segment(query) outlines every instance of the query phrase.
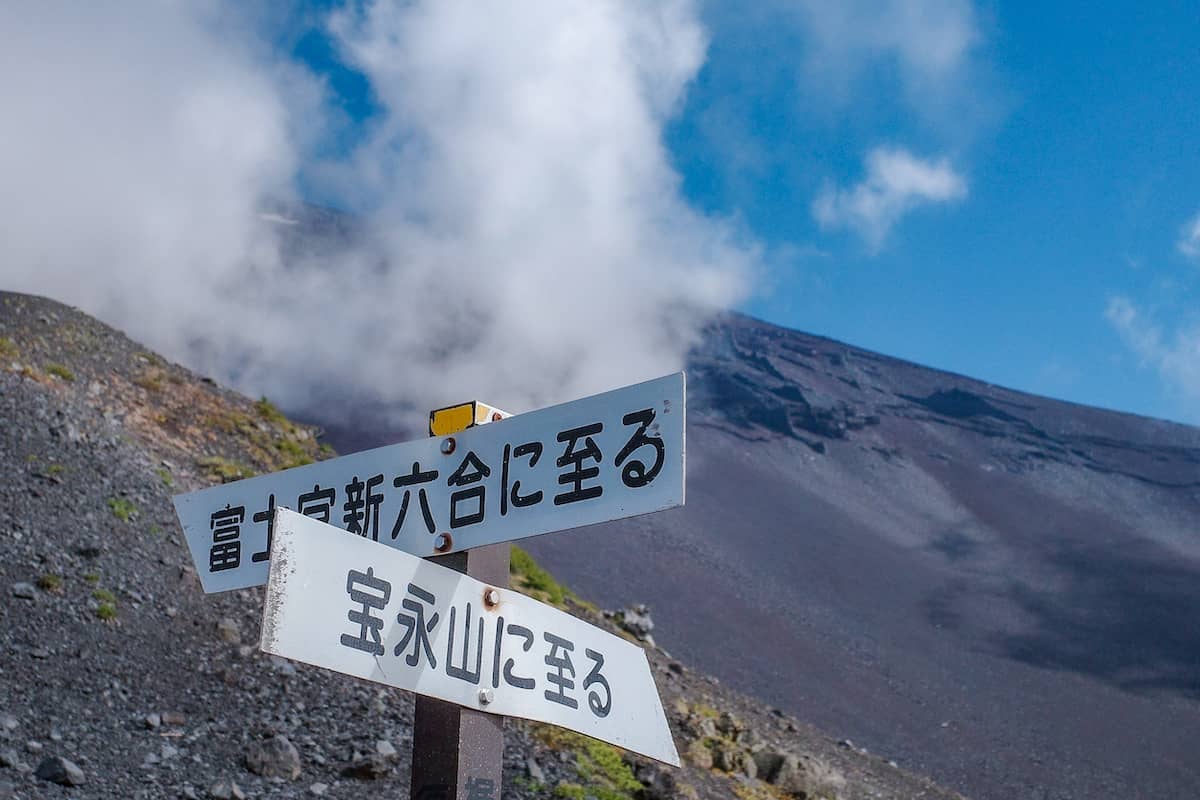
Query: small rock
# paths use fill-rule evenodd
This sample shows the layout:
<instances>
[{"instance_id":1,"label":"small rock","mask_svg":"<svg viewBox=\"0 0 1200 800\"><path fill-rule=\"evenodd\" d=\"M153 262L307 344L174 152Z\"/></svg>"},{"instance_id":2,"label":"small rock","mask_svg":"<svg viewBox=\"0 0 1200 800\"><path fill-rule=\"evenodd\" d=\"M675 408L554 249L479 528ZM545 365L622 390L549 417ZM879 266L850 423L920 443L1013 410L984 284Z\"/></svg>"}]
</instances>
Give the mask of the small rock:
<instances>
[{"instance_id":1,"label":"small rock","mask_svg":"<svg viewBox=\"0 0 1200 800\"><path fill-rule=\"evenodd\" d=\"M161 715L157 713L149 713L144 719L145 727L149 729L157 729L162 723Z\"/></svg>"},{"instance_id":2,"label":"small rock","mask_svg":"<svg viewBox=\"0 0 1200 800\"><path fill-rule=\"evenodd\" d=\"M210 788L209 793L210 797L214 800L245 800L246 796L242 789L234 782L230 780L221 780L216 783Z\"/></svg>"},{"instance_id":3,"label":"small rock","mask_svg":"<svg viewBox=\"0 0 1200 800\"><path fill-rule=\"evenodd\" d=\"M5 714L0 717L0 729L7 731L15 730L18 726L19 722L15 717L10 714Z\"/></svg>"},{"instance_id":4,"label":"small rock","mask_svg":"<svg viewBox=\"0 0 1200 800\"><path fill-rule=\"evenodd\" d=\"M695 721L695 725L698 735L703 738L715 738L718 732L716 722L713 718L706 716L700 716Z\"/></svg>"},{"instance_id":5,"label":"small rock","mask_svg":"<svg viewBox=\"0 0 1200 800\"><path fill-rule=\"evenodd\" d=\"M317 782L310 785L308 792L314 796L320 797L325 795L328 789L328 784Z\"/></svg>"},{"instance_id":6,"label":"small rock","mask_svg":"<svg viewBox=\"0 0 1200 800\"><path fill-rule=\"evenodd\" d=\"M163 712L161 715L161 722L165 725L178 727L183 726L186 722L186 715L181 712Z\"/></svg>"},{"instance_id":7,"label":"small rock","mask_svg":"<svg viewBox=\"0 0 1200 800\"><path fill-rule=\"evenodd\" d=\"M231 618L225 617L220 620L217 624L217 631L220 637L225 641L232 643L236 643L240 642L241 634L240 628L237 622Z\"/></svg>"},{"instance_id":8,"label":"small rock","mask_svg":"<svg viewBox=\"0 0 1200 800\"><path fill-rule=\"evenodd\" d=\"M545 775L544 771L538 763L533 757L527 757L525 764L526 774L531 781L538 783L545 783Z\"/></svg>"},{"instance_id":9,"label":"small rock","mask_svg":"<svg viewBox=\"0 0 1200 800\"><path fill-rule=\"evenodd\" d=\"M395 761L375 753L364 756L359 756L341 770L341 774L345 777L370 780L384 777L391 772Z\"/></svg>"},{"instance_id":10,"label":"small rock","mask_svg":"<svg viewBox=\"0 0 1200 800\"><path fill-rule=\"evenodd\" d=\"M180 791L180 796L186 800L199 800L199 797L193 786L189 784L185 784Z\"/></svg>"},{"instance_id":11,"label":"small rock","mask_svg":"<svg viewBox=\"0 0 1200 800\"><path fill-rule=\"evenodd\" d=\"M102 552L102 545L97 542L87 542L76 546L75 551L77 554L85 558L94 559L100 556Z\"/></svg>"},{"instance_id":12,"label":"small rock","mask_svg":"<svg viewBox=\"0 0 1200 800\"><path fill-rule=\"evenodd\" d=\"M649 608L643 604L639 604L631 608L625 609L615 615L619 625L640 640L651 642L650 635L655 626L649 614Z\"/></svg>"},{"instance_id":13,"label":"small rock","mask_svg":"<svg viewBox=\"0 0 1200 800\"><path fill-rule=\"evenodd\" d=\"M754 730L746 729L738 732L734 738L737 744L753 752L761 749L764 744L762 739Z\"/></svg>"},{"instance_id":14,"label":"small rock","mask_svg":"<svg viewBox=\"0 0 1200 800\"><path fill-rule=\"evenodd\" d=\"M380 740L376 742L376 753L385 758L398 758L399 755L397 750L388 740Z\"/></svg>"},{"instance_id":15,"label":"small rock","mask_svg":"<svg viewBox=\"0 0 1200 800\"><path fill-rule=\"evenodd\" d=\"M288 780L295 780L300 776L301 770L300 756L294 745L284 736L278 735L264 741L252 742L246 752L245 759L247 768L252 772L267 778L282 778Z\"/></svg>"},{"instance_id":16,"label":"small rock","mask_svg":"<svg viewBox=\"0 0 1200 800\"><path fill-rule=\"evenodd\" d=\"M698 768L707 770L713 767L713 752L699 740L695 740L690 743L685 754L686 759Z\"/></svg>"},{"instance_id":17,"label":"small rock","mask_svg":"<svg viewBox=\"0 0 1200 800\"><path fill-rule=\"evenodd\" d=\"M7 749L0 752L0 768L7 768L20 769L22 766L19 756L15 750Z\"/></svg>"},{"instance_id":18,"label":"small rock","mask_svg":"<svg viewBox=\"0 0 1200 800\"><path fill-rule=\"evenodd\" d=\"M721 713L717 721L716 726L719 731L730 736L734 736L744 728L741 722L730 712L726 711Z\"/></svg>"},{"instance_id":19,"label":"small rock","mask_svg":"<svg viewBox=\"0 0 1200 800\"><path fill-rule=\"evenodd\" d=\"M70 760L57 756L45 758L38 766L35 773L38 778L65 786L78 786L83 784L85 780L84 772Z\"/></svg>"},{"instance_id":20,"label":"small rock","mask_svg":"<svg viewBox=\"0 0 1200 800\"><path fill-rule=\"evenodd\" d=\"M41 742L34 740L27 741L25 746L27 751L31 753L39 753L44 749L44 745Z\"/></svg>"},{"instance_id":21,"label":"small rock","mask_svg":"<svg viewBox=\"0 0 1200 800\"><path fill-rule=\"evenodd\" d=\"M31 600L36 599L36 590L32 584L25 582L19 582L12 585L11 590L12 595L17 598Z\"/></svg>"}]
</instances>

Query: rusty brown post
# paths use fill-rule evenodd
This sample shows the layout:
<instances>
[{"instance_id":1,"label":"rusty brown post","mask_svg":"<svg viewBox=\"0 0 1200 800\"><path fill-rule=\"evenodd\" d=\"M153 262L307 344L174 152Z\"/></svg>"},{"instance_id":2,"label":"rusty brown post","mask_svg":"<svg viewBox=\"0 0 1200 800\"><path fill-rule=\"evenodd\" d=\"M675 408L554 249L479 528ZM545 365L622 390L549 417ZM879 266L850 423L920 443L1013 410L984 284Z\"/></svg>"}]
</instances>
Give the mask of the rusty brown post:
<instances>
[{"instance_id":1,"label":"rusty brown post","mask_svg":"<svg viewBox=\"0 0 1200 800\"><path fill-rule=\"evenodd\" d=\"M500 800L503 753L503 717L467 708L430 697L418 695L416 699L412 748L411 797L415 800ZM430 558L433 562L498 587L508 587L510 544L506 542ZM430 416L430 435L446 435L507 416L480 403L470 403L433 412ZM469 405L470 411L457 412Z\"/></svg>"}]
</instances>

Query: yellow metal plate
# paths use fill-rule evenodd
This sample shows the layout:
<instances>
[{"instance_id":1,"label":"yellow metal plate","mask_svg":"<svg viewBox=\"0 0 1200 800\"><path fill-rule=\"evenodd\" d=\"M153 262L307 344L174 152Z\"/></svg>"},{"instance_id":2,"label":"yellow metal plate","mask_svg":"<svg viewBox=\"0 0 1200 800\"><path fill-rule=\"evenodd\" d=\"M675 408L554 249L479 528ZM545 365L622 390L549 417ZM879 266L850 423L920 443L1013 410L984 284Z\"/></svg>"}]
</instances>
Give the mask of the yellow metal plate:
<instances>
[{"instance_id":1,"label":"yellow metal plate","mask_svg":"<svg viewBox=\"0 0 1200 800\"><path fill-rule=\"evenodd\" d=\"M431 436L443 436L459 432L473 426L476 422L476 402L474 401L431 411L429 425L429 432Z\"/></svg>"}]
</instances>

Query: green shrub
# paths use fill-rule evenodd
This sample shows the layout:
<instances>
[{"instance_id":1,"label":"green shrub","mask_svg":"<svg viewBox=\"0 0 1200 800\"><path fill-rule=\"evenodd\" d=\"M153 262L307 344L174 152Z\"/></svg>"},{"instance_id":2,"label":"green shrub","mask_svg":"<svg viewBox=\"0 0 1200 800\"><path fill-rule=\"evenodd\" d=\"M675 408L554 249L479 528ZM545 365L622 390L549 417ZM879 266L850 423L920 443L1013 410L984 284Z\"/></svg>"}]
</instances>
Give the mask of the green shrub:
<instances>
[{"instance_id":1,"label":"green shrub","mask_svg":"<svg viewBox=\"0 0 1200 800\"><path fill-rule=\"evenodd\" d=\"M128 522L138 515L138 510L135 504L126 498L115 497L107 499L107 504L114 516L124 522Z\"/></svg>"},{"instance_id":2,"label":"green shrub","mask_svg":"<svg viewBox=\"0 0 1200 800\"><path fill-rule=\"evenodd\" d=\"M74 373L65 365L57 363L49 363L45 365L44 370L48 374L53 375L65 381L72 382L76 379Z\"/></svg>"},{"instance_id":3,"label":"green shrub","mask_svg":"<svg viewBox=\"0 0 1200 800\"><path fill-rule=\"evenodd\" d=\"M517 587L530 590L552 604L561 606L567 596L573 596L571 592L559 583L524 550L515 545L511 547L510 564L510 573L516 580Z\"/></svg>"},{"instance_id":4,"label":"green shrub","mask_svg":"<svg viewBox=\"0 0 1200 800\"><path fill-rule=\"evenodd\" d=\"M253 468L232 460L218 456L201 458L197 464L211 477L219 479L223 482L228 482L253 477L256 473Z\"/></svg>"},{"instance_id":5,"label":"green shrub","mask_svg":"<svg viewBox=\"0 0 1200 800\"><path fill-rule=\"evenodd\" d=\"M576 760L576 770L582 783L566 782L560 783L555 789L555 795L570 800L585 800L590 797L596 800L632 800L639 796L643 787L623 758L618 748L583 735L548 726L539 726L536 735L547 745L556 750L573 752Z\"/></svg>"},{"instance_id":6,"label":"green shrub","mask_svg":"<svg viewBox=\"0 0 1200 800\"><path fill-rule=\"evenodd\" d=\"M43 574L37 580L38 587L47 592L59 592L62 588L62 578L54 574Z\"/></svg>"}]
</instances>

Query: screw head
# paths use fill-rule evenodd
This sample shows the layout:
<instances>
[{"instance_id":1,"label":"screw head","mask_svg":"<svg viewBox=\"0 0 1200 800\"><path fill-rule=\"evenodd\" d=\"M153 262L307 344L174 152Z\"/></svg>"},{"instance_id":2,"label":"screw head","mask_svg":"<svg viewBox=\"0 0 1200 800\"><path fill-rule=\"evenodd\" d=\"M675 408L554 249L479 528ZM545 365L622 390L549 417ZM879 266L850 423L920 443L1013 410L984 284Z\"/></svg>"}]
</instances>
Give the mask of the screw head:
<instances>
[{"instance_id":1,"label":"screw head","mask_svg":"<svg viewBox=\"0 0 1200 800\"><path fill-rule=\"evenodd\" d=\"M447 437L441 441L440 449L442 453L448 455L453 453L457 444L453 437Z\"/></svg>"},{"instance_id":2,"label":"screw head","mask_svg":"<svg viewBox=\"0 0 1200 800\"><path fill-rule=\"evenodd\" d=\"M500 601L499 591L494 588L488 588L484 594L484 600L486 605L490 607L496 606Z\"/></svg>"},{"instance_id":3,"label":"screw head","mask_svg":"<svg viewBox=\"0 0 1200 800\"><path fill-rule=\"evenodd\" d=\"M490 704L494 699L494 691L490 688L479 689L478 697L479 703L482 705Z\"/></svg>"},{"instance_id":4,"label":"screw head","mask_svg":"<svg viewBox=\"0 0 1200 800\"><path fill-rule=\"evenodd\" d=\"M447 550L451 547L451 538L449 534L445 533L439 533L436 537L434 543L435 550L438 552L443 552Z\"/></svg>"}]
</instances>

